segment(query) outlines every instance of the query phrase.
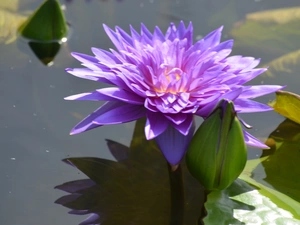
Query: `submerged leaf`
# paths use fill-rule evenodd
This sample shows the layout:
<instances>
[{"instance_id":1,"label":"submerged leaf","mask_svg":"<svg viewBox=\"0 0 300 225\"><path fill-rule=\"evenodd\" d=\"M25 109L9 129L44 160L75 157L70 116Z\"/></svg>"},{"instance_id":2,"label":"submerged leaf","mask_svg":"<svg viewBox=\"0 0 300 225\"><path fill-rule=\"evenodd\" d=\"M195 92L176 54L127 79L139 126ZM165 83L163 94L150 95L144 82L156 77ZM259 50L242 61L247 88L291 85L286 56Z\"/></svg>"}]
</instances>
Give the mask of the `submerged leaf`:
<instances>
[{"instance_id":1,"label":"submerged leaf","mask_svg":"<svg viewBox=\"0 0 300 225\"><path fill-rule=\"evenodd\" d=\"M299 115L300 111L300 96L296 94L290 92L284 91L277 91L276 94L276 100L268 104L272 107L273 107L276 112L290 119L299 124L300 124L300 119Z\"/></svg>"},{"instance_id":2,"label":"submerged leaf","mask_svg":"<svg viewBox=\"0 0 300 225\"><path fill-rule=\"evenodd\" d=\"M265 74L266 74L272 77L275 77L275 74L280 74L278 75L282 76L285 74L291 74L296 73L299 71L300 57L300 50L298 50L284 55L274 60L267 64L269 67Z\"/></svg>"},{"instance_id":3,"label":"submerged leaf","mask_svg":"<svg viewBox=\"0 0 300 225\"><path fill-rule=\"evenodd\" d=\"M5 9L0 8L0 43L3 43L8 44L16 40L17 36L17 30L20 25L26 20L26 17L13 12L9 11Z\"/></svg>"},{"instance_id":4,"label":"submerged leaf","mask_svg":"<svg viewBox=\"0 0 300 225\"><path fill-rule=\"evenodd\" d=\"M6 9L12 11L16 11L18 8L19 4L19 0L1 0L0 3L0 8L2 9Z\"/></svg>"},{"instance_id":5,"label":"submerged leaf","mask_svg":"<svg viewBox=\"0 0 300 225\"><path fill-rule=\"evenodd\" d=\"M289 23L295 21L299 21L300 19L300 7L294 7L290 8L285 8L272 10L268 10L260 12L256 12L248 14L246 17L246 19L254 21L256 21L269 24L284 24Z\"/></svg>"},{"instance_id":6,"label":"submerged leaf","mask_svg":"<svg viewBox=\"0 0 300 225\"><path fill-rule=\"evenodd\" d=\"M238 24L234 27L231 33L235 40L235 46L238 48L246 48L248 52L255 56L259 56L265 60L271 60L278 57L300 48L300 41L299 43L300 35L299 25L300 19L300 7L296 8L263 11L249 14L247 14L245 21Z\"/></svg>"}]
</instances>

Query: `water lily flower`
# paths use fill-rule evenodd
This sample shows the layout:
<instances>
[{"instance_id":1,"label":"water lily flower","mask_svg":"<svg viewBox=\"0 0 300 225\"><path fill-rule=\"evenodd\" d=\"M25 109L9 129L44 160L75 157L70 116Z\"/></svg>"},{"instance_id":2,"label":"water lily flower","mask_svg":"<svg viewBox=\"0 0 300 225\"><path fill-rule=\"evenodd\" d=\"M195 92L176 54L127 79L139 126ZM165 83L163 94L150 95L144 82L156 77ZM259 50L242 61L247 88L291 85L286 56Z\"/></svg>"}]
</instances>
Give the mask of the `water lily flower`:
<instances>
[{"instance_id":1,"label":"water lily flower","mask_svg":"<svg viewBox=\"0 0 300 225\"><path fill-rule=\"evenodd\" d=\"M106 101L104 104L74 127L70 134L77 134L104 125L123 123L133 121L146 116L145 135L147 139L155 139L166 159L172 165L177 165L184 155L194 131L193 116L207 118L221 99L226 99L233 102L237 113L243 113L262 112L272 110L270 106L251 100L254 98L280 90L283 86L271 85L243 85L247 82L264 72L266 68L255 68L261 60L250 57L229 56L233 45L233 40L220 42L222 27L210 33L202 39L193 44L193 27L191 21L187 27L181 21L177 27L172 22L164 35L157 26L152 34L143 23L139 34L131 25L129 34L117 26L114 31L104 24L104 29L117 49L108 51L97 48L92 48L93 56L77 53L72 53L73 57L80 61L85 68L70 68L65 71L78 77L108 84L110 87L99 89L95 91L71 96L65 99L70 100L83 100ZM261 148L268 147L244 130L244 137L246 144ZM244 125L249 126L241 120Z\"/></svg>"}]
</instances>

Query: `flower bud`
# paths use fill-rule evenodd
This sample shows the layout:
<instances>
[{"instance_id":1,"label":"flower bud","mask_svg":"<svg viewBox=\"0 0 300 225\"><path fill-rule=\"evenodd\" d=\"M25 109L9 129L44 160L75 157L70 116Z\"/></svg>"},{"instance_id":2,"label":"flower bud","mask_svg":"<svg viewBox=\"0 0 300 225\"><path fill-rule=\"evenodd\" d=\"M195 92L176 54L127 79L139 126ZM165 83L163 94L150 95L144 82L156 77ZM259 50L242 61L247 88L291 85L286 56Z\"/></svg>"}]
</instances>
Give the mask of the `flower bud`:
<instances>
[{"instance_id":1,"label":"flower bud","mask_svg":"<svg viewBox=\"0 0 300 225\"><path fill-rule=\"evenodd\" d=\"M247 151L241 126L234 110L233 102L225 100L221 100L216 108L210 115L201 125L196 132L190 143L186 157L187 166L191 174L208 190L221 190L230 186L243 170L247 160Z\"/></svg>"}]
</instances>

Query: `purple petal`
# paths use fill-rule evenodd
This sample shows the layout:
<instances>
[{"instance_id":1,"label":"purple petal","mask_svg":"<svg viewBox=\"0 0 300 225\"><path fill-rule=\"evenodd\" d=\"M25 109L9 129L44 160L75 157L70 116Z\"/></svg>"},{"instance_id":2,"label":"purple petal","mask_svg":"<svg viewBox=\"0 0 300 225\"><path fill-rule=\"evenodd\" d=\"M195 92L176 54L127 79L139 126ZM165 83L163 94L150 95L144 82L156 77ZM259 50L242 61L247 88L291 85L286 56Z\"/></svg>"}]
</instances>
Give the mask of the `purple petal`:
<instances>
[{"instance_id":1,"label":"purple petal","mask_svg":"<svg viewBox=\"0 0 300 225\"><path fill-rule=\"evenodd\" d=\"M204 42L203 44L204 44L205 49L208 49L217 45L220 43L221 35L222 29L223 31L223 26L221 26L221 27L215 30L207 35L203 38Z\"/></svg>"},{"instance_id":2,"label":"purple petal","mask_svg":"<svg viewBox=\"0 0 300 225\"><path fill-rule=\"evenodd\" d=\"M213 110L222 98L228 100L233 101L239 96L242 91L242 88L239 88L232 91L228 92L223 95L221 95L218 99L214 100L210 103L209 103L199 110L198 110L196 114L200 116L205 117L209 116L209 115ZM235 110L237 111L236 108Z\"/></svg>"},{"instance_id":3,"label":"purple petal","mask_svg":"<svg viewBox=\"0 0 300 225\"><path fill-rule=\"evenodd\" d=\"M182 113L179 113L175 114L165 114L164 116L173 123L177 125L178 125L184 122L187 118L187 114Z\"/></svg>"},{"instance_id":4,"label":"purple petal","mask_svg":"<svg viewBox=\"0 0 300 225\"><path fill-rule=\"evenodd\" d=\"M248 129L251 129L253 127L251 125L247 123L238 115L237 116L242 125Z\"/></svg>"},{"instance_id":5,"label":"purple petal","mask_svg":"<svg viewBox=\"0 0 300 225\"><path fill-rule=\"evenodd\" d=\"M249 99L239 98L235 100L234 101L235 110L239 113L244 113L261 112L269 111L273 110L273 108L267 105L251 100Z\"/></svg>"},{"instance_id":6,"label":"purple petal","mask_svg":"<svg viewBox=\"0 0 300 225\"><path fill-rule=\"evenodd\" d=\"M166 41L165 40L165 37L159 28L159 27L156 26L154 32L153 36L153 40L158 40L162 42Z\"/></svg>"},{"instance_id":7,"label":"purple petal","mask_svg":"<svg viewBox=\"0 0 300 225\"><path fill-rule=\"evenodd\" d=\"M168 162L172 165L177 165L182 160L192 137L195 129L194 125L190 128L188 134L184 135L172 126L170 124L167 129L160 135L155 138L156 141L160 149Z\"/></svg>"},{"instance_id":8,"label":"purple petal","mask_svg":"<svg viewBox=\"0 0 300 225\"><path fill-rule=\"evenodd\" d=\"M144 103L144 99L137 95L129 92L125 90L119 88L113 87L109 87L111 88L103 88L96 91L103 95L111 98L111 100L119 100L128 103L132 104L143 105Z\"/></svg>"},{"instance_id":9,"label":"purple petal","mask_svg":"<svg viewBox=\"0 0 300 225\"><path fill-rule=\"evenodd\" d=\"M245 86L243 87L243 91L239 97L242 98L254 98L262 96L268 94L273 93L284 88L284 86L274 85L254 85L252 86Z\"/></svg>"},{"instance_id":10,"label":"purple petal","mask_svg":"<svg viewBox=\"0 0 300 225\"><path fill-rule=\"evenodd\" d=\"M121 63L120 60L111 53L107 51L97 48L92 48L92 51L98 60L102 62L100 63L112 64Z\"/></svg>"},{"instance_id":11,"label":"purple petal","mask_svg":"<svg viewBox=\"0 0 300 225\"><path fill-rule=\"evenodd\" d=\"M119 39L119 35L114 31L107 26L108 25L103 24L104 29L106 33L109 37L115 46L118 50L124 50L124 48L121 43Z\"/></svg>"},{"instance_id":12,"label":"purple petal","mask_svg":"<svg viewBox=\"0 0 300 225\"><path fill-rule=\"evenodd\" d=\"M168 120L163 116L163 114L156 112L158 113L150 112L152 111L147 111L147 119L145 127L145 134L147 141L156 137L166 130L169 124Z\"/></svg>"},{"instance_id":13,"label":"purple petal","mask_svg":"<svg viewBox=\"0 0 300 225\"><path fill-rule=\"evenodd\" d=\"M193 124L193 114L186 114L187 116L185 120L185 121L180 124L176 125L178 124L173 124L174 128L178 130L181 134L186 135L188 134Z\"/></svg>"},{"instance_id":14,"label":"purple petal","mask_svg":"<svg viewBox=\"0 0 300 225\"><path fill-rule=\"evenodd\" d=\"M105 103L91 114L84 119L74 127L71 131L70 135L76 134L90 130L100 126L99 124L94 124L93 121L94 120L102 114L106 113L115 108L121 106L119 105L124 105L124 103L118 102L107 102Z\"/></svg>"},{"instance_id":15,"label":"purple petal","mask_svg":"<svg viewBox=\"0 0 300 225\"><path fill-rule=\"evenodd\" d=\"M243 130L244 137L245 141L246 144L253 147L265 149L269 149L269 147L268 146L264 144L259 140L247 132Z\"/></svg>"},{"instance_id":16,"label":"purple petal","mask_svg":"<svg viewBox=\"0 0 300 225\"><path fill-rule=\"evenodd\" d=\"M66 71L67 72L75 76L80 78L87 79L91 80L105 83L109 84L113 84L112 82L105 77L103 76L108 76L109 74L113 75L111 74L113 73L107 72L98 71L96 72L88 68L77 68L71 69L73 68L67 68Z\"/></svg>"},{"instance_id":17,"label":"purple petal","mask_svg":"<svg viewBox=\"0 0 300 225\"><path fill-rule=\"evenodd\" d=\"M119 102L116 103L119 103L109 110L107 110L99 115L95 118L94 118L92 123L98 125L118 124L133 121L138 119L146 115L146 110L143 106L137 105L123 104Z\"/></svg>"}]
</instances>

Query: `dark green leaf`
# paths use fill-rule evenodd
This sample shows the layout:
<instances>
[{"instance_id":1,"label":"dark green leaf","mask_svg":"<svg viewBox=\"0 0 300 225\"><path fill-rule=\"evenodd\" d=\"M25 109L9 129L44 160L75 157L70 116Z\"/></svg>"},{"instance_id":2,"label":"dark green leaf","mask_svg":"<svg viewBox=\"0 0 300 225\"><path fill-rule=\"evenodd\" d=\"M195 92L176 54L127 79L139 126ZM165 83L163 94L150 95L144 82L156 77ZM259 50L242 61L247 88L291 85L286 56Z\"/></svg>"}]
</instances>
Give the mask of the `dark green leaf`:
<instances>
[{"instance_id":1,"label":"dark green leaf","mask_svg":"<svg viewBox=\"0 0 300 225\"><path fill-rule=\"evenodd\" d=\"M57 0L46 0L19 29L22 36L32 40L39 41L58 41L65 37L67 33L67 25L60 5Z\"/></svg>"}]
</instances>

